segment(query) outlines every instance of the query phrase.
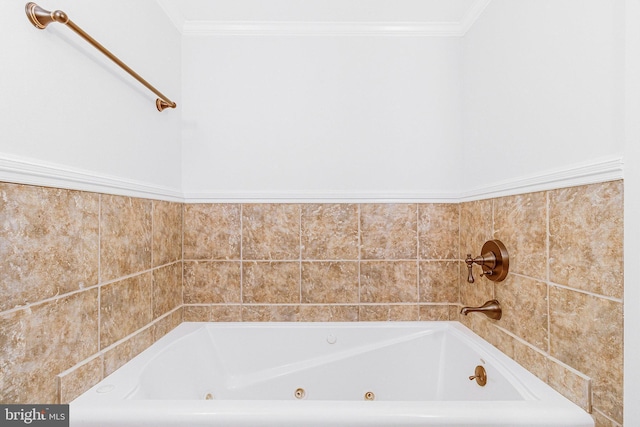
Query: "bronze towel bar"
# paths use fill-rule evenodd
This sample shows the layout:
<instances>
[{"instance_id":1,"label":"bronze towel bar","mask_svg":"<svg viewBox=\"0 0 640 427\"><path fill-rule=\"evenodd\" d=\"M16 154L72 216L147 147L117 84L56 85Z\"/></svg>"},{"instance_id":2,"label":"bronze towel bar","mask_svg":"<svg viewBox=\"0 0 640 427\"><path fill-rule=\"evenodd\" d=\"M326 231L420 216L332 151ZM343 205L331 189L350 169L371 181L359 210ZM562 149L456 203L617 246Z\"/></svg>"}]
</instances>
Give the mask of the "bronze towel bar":
<instances>
[{"instance_id":1,"label":"bronze towel bar","mask_svg":"<svg viewBox=\"0 0 640 427\"><path fill-rule=\"evenodd\" d=\"M52 22L58 22L66 25L88 42L118 65L141 83L159 97L156 101L156 106L159 112L169 107L176 108L176 103L172 101L155 88L98 42L90 36L69 19L65 12L58 10L51 12L44 9L33 2L28 2L25 7L25 11L30 22L38 29L44 29Z\"/></svg>"}]
</instances>

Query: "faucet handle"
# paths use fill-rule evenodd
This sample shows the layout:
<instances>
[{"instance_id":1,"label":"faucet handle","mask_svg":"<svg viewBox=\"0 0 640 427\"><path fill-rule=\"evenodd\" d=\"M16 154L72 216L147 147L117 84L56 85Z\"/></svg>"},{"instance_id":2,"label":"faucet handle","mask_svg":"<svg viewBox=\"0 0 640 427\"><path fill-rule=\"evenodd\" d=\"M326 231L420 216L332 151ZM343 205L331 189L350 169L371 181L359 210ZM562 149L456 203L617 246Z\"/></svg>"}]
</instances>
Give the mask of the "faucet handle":
<instances>
[{"instance_id":1,"label":"faucet handle","mask_svg":"<svg viewBox=\"0 0 640 427\"><path fill-rule=\"evenodd\" d=\"M470 283L474 283L474 279L473 275L472 268L474 261L474 260L471 256L471 254L467 254L467 258L465 260L468 270L468 276L467 281Z\"/></svg>"}]
</instances>

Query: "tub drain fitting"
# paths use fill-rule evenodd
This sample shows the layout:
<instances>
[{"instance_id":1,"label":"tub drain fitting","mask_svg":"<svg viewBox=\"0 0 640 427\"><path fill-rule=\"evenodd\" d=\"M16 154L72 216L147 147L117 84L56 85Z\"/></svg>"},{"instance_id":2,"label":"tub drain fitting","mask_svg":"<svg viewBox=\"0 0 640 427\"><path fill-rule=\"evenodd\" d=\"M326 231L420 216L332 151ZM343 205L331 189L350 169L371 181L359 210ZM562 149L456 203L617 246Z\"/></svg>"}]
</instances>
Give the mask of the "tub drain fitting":
<instances>
[{"instance_id":1,"label":"tub drain fitting","mask_svg":"<svg viewBox=\"0 0 640 427\"><path fill-rule=\"evenodd\" d=\"M373 392L369 391L364 394L364 400L371 401L375 400L375 394Z\"/></svg>"},{"instance_id":2,"label":"tub drain fitting","mask_svg":"<svg viewBox=\"0 0 640 427\"><path fill-rule=\"evenodd\" d=\"M303 388L299 388L295 390L294 395L296 399L302 399L305 397L306 393L304 389Z\"/></svg>"}]
</instances>

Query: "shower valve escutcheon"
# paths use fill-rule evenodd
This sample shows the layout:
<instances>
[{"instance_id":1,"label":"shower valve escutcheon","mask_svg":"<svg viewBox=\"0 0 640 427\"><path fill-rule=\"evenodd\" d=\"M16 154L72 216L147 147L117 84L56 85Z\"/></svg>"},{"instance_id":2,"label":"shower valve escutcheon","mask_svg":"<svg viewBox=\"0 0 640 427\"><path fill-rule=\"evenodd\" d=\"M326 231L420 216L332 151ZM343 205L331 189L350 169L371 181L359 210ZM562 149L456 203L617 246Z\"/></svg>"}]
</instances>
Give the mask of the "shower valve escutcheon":
<instances>
[{"instance_id":1,"label":"shower valve escutcheon","mask_svg":"<svg viewBox=\"0 0 640 427\"><path fill-rule=\"evenodd\" d=\"M482 255L472 258L471 254L467 254L466 262L468 270L468 276L467 280L470 284L475 282L473 275L472 268L474 263L480 265L483 272L480 276L486 276L489 280L498 282L504 280L507 275L509 268L509 256L505 246L500 240L489 240L483 246L481 252Z\"/></svg>"}]
</instances>

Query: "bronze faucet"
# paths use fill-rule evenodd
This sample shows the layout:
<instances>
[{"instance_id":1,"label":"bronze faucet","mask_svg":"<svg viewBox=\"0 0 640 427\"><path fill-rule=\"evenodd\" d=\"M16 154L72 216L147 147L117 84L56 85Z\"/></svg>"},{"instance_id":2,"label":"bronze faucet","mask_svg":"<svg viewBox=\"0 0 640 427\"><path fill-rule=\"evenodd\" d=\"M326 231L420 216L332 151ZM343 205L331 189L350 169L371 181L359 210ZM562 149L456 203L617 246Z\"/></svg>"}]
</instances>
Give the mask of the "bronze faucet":
<instances>
[{"instance_id":1,"label":"bronze faucet","mask_svg":"<svg viewBox=\"0 0 640 427\"><path fill-rule=\"evenodd\" d=\"M462 308L460 313L466 315L470 312L481 312L491 319L497 320L501 320L502 313L501 306L497 300L490 300L480 307L468 307L466 306Z\"/></svg>"}]
</instances>

